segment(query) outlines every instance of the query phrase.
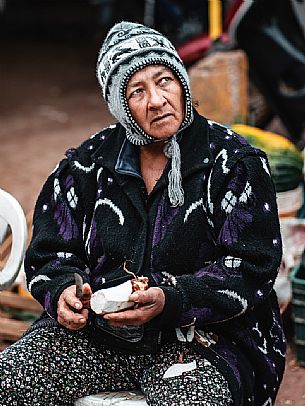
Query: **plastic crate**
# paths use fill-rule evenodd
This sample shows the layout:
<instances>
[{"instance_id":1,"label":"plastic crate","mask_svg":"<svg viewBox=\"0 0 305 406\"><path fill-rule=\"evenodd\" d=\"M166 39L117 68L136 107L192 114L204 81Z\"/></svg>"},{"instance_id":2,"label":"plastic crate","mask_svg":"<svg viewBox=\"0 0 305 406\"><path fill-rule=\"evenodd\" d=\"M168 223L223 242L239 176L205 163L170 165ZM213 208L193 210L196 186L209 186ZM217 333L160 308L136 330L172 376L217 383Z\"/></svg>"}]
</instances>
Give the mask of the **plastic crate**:
<instances>
[{"instance_id":1,"label":"plastic crate","mask_svg":"<svg viewBox=\"0 0 305 406\"><path fill-rule=\"evenodd\" d=\"M305 266L296 266L291 273L292 293L292 317L294 325L294 340L296 351L297 360L300 365L305 366Z\"/></svg>"}]
</instances>

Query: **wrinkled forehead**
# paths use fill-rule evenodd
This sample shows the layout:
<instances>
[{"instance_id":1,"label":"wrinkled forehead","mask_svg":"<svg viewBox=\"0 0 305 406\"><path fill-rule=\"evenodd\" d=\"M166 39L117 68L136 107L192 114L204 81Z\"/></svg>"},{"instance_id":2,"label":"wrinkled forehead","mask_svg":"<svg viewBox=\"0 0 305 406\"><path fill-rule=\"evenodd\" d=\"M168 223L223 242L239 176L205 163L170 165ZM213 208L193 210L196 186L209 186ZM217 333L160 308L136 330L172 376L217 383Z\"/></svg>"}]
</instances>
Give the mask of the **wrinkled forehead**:
<instances>
[{"instance_id":1,"label":"wrinkled forehead","mask_svg":"<svg viewBox=\"0 0 305 406\"><path fill-rule=\"evenodd\" d=\"M150 65L146 66L132 74L127 83L127 89L136 85L137 84L147 80L155 80L164 75L173 75L178 81L181 87L181 83L178 77L173 70L169 67L165 65L159 64L152 64L154 65Z\"/></svg>"}]
</instances>

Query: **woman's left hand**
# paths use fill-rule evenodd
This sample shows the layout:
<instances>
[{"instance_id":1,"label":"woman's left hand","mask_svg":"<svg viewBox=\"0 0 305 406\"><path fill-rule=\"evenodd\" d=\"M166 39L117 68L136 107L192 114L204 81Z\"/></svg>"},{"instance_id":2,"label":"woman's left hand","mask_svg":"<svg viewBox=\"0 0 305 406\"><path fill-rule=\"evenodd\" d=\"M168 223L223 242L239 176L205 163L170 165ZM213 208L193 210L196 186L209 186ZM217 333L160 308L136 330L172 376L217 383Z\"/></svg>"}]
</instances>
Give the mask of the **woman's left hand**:
<instances>
[{"instance_id":1,"label":"woman's left hand","mask_svg":"<svg viewBox=\"0 0 305 406\"><path fill-rule=\"evenodd\" d=\"M165 296L163 290L157 287L152 287L144 291L138 291L133 293L130 297L131 301L135 302L135 308L119 312L113 313L109 313L103 316L111 325L115 326L138 325L142 325L155 317L160 314L163 310L165 303Z\"/></svg>"}]
</instances>

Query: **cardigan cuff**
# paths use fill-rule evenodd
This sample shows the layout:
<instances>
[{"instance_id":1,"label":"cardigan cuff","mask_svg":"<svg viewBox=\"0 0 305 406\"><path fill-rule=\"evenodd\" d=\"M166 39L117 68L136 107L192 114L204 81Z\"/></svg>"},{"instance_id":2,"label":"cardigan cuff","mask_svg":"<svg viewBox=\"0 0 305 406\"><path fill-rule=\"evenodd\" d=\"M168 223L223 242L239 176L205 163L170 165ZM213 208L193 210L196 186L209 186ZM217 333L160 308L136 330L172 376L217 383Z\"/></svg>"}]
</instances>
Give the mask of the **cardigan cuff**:
<instances>
[{"instance_id":1,"label":"cardigan cuff","mask_svg":"<svg viewBox=\"0 0 305 406\"><path fill-rule=\"evenodd\" d=\"M182 303L182 299L181 294L176 288L170 287L159 286L163 291L165 295L165 304L164 308L162 312L158 317L158 321L161 327L168 329L178 326L181 318L182 308L183 308Z\"/></svg>"}]
</instances>

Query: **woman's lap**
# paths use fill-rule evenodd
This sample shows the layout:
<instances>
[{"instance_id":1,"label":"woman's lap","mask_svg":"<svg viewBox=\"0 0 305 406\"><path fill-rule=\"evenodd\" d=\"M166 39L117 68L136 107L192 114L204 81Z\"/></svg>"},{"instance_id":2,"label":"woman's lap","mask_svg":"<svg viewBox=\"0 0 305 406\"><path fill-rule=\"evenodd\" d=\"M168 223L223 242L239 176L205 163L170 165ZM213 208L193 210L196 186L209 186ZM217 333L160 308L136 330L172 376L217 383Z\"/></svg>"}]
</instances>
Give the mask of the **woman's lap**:
<instances>
[{"instance_id":1,"label":"woman's lap","mask_svg":"<svg viewBox=\"0 0 305 406\"><path fill-rule=\"evenodd\" d=\"M106 350L102 352L91 346L85 334L81 332L70 332L64 329L49 327L34 331L16 343L11 346L0 355L1 381L0 397L2 406L10 405L44 405L48 406L73 405L74 400L87 394L94 393L104 390L115 390L131 388L133 384L124 373L124 380L119 381L117 377L122 375L123 369L119 358L113 352Z\"/></svg>"},{"instance_id":2,"label":"woman's lap","mask_svg":"<svg viewBox=\"0 0 305 406\"><path fill-rule=\"evenodd\" d=\"M180 344L169 344L163 347L161 353L155 356L133 356L123 355L105 348L96 348L91 345L85 333L69 331L61 328L49 327L42 329L36 330L12 345L0 354L0 371L1 381L0 394L1 406L29 406L40 405L51 406L72 405L77 398L107 390L130 390L140 386L147 397L147 404L152 405L194 405L225 406L230 396L227 383L214 366L191 352L185 356L185 362L190 362L196 358L197 368L193 371L174 378L163 379L164 372L173 364L177 362Z\"/></svg>"},{"instance_id":3,"label":"woman's lap","mask_svg":"<svg viewBox=\"0 0 305 406\"><path fill-rule=\"evenodd\" d=\"M141 380L141 386L143 391L147 397L147 403L157 406L165 405L168 406L196 405L207 406L227 406L232 405L231 400L231 396L227 381L210 362L202 358L191 348L187 348L184 344L176 343L163 347L161 353L156 356L154 364L149 368L144 370ZM179 354L183 351L183 362L186 363L196 362L196 369L189 372L184 372L182 375L171 378L163 378L164 373L169 367L178 362ZM158 394L157 398L154 394Z\"/></svg>"}]
</instances>

